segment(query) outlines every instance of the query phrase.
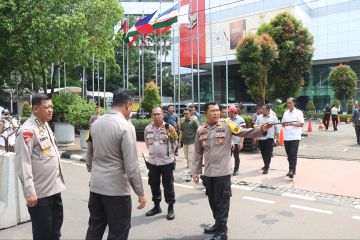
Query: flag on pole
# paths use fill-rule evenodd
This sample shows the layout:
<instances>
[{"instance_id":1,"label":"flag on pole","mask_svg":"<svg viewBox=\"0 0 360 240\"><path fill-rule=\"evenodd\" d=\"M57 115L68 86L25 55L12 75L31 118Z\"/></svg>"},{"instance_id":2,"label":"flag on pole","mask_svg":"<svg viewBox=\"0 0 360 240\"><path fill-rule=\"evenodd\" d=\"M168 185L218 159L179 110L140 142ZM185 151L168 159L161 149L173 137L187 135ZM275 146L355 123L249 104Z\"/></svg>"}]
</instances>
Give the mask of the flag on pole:
<instances>
[{"instance_id":1,"label":"flag on pole","mask_svg":"<svg viewBox=\"0 0 360 240\"><path fill-rule=\"evenodd\" d=\"M177 22L178 14L178 4L175 4L174 6L160 14L157 18L153 24L154 29L164 28L172 25L173 24Z\"/></svg>"},{"instance_id":2,"label":"flag on pole","mask_svg":"<svg viewBox=\"0 0 360 240\"><path fill-rule=\"evenodd\" d=\"M127 33L128 27L128 23L126 19L125 19L122 24L120 29L124 34L125 36Z\"/></svg>"},{"instance_id":3,"label":"flag on pole","mask_svg":"<svg viewBox=\"0 0 360 240\"><path fill-rule=\"evenodd\" d=\"M153 22L155 18L155 13L158 11L156 11L151 14L137 21L135 24L136 29L138 33L141 33L148 34L152 33L154 29L152 24L150 23Z\"/></svg>"}]
</instances>

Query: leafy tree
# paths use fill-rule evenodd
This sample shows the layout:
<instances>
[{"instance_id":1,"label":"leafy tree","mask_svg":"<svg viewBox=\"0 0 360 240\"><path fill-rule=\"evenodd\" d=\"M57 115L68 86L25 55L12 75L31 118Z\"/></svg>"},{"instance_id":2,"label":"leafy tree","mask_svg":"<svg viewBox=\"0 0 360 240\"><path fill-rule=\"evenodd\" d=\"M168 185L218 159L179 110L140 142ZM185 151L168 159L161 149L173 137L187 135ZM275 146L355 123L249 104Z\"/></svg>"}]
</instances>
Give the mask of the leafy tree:
<instances>
[{"instance_id":1,"label":"leafy tree","mask_svg":"<svg viewBox=\"0 0 360 240\"><path fill-rule=\"evenodd\" d=\"M159 106L161 103L160 96L157 85L156 84L154 81L151 81L146 84L146 88L145 88L143 101L141 102L141 106L145 112L149 112L149 114L154 106Z\"/></svg>"},{"instance_id":2,"label":"leafy tree","mask_svg":"<svg viewBox=\"0 0 360 240\"><path fill-rule=\"evenodd\" d=\"M46 81L50 74L50 67L51 63L55 63L55 71L66 62L68 70L74 69L79 64L85 67L93 53L104 58L110 58L109 63L115 63L114 58L113 45L112 40L114 35L113 30L114 25L119 21L123 10L116 0L93 1L81 0L76 1L66 0L59 1L45 0L24 0L22 1L7 1L0 3L0 31L3 38L0 38L0 60L5 59L11 59L10 67L18 69L26 79L31 78L31 81L24 81L20 87L30 87L33 83L35 92L39 91L41 84L44 90L48 88ZM5 76L9 74L9 67L0 70L0 73ZM54 88L56 81L53 81L52 88Z\"/></svg>"},{"instance_id":3,"label":"leafy tree","mask_svg":"<svg viewBox=\"0 0 360 240\"><path fill-rule=\"evenodd\" d=\"M237 58L240 63L240 71L244 77L245 83L248 89L249 94L253 97L253 99L262 104L265 104L266 94L268 86L268 73L270 69L272 63L277 56L277 47L270 36L266 32L260 36L253 34L249 34L244 38L240 41L237 47Z\"/></svg>"},{"instance_id":4,"label":"leafy tree","mask_svg":"<svg viewBox=\"0 0 360 240\"><path fill-rule=\"evenodd\" d=\"M337 66L330 72L329 77L329 83L330 85L333 89L335 93L335 97L338 99L345 99L343 100L349 99L356 95L357 79L356 73L348 66L343 64L341 64Z\"/></svg>"},{"instance_id":5,"label":"leafy tree","mask_svg":"<svg viewBox=\"0 0 360 240\"><path fill-rule=\"evenodd\" d=\"M297 96L304 84L304 76L311 68L311 61L314 51L313 46L313 37L306 27L303 26L302 22L289 13L286 12L278 14L269 24L264 24L258 28L258 35L266 32L270 35L277 45L279 53L278 57L271 66L271 69L269 73L269 81L272 98L280 98L285 101L290 96Z\"/></svg>"}]
</instances>

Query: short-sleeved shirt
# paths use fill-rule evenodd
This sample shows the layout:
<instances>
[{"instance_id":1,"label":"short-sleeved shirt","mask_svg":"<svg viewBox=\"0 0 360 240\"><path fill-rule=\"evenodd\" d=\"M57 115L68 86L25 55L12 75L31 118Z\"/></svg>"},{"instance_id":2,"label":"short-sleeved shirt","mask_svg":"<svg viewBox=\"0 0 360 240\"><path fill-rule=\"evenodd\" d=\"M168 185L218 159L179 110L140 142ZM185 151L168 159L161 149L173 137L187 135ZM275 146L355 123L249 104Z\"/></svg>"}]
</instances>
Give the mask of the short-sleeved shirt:
<instances>
[{"instance_id":1,"label":"short-sleeved shirt","mask_svg":"<svg viewBox=\"0 0 360 240\"><path fill-rule=\"evenodd\" d=\"M289 126L285 126L284 131L284 140L286 141L297 140L301 140L302 127ZM284 114L282 120L282 122L296 121L302 123L304 123L304 119L302 111L295 108L294 109L291 113L288 109Z\"/></svg>"},{"instance_id":2,"label":"short-sleeved shirt","mask_svg":"<svg viewBox=\"0 0 360 240\"><path fill-rule=\"evenodd\" d=\"M255 124L260 126L264 124L269 122L272 123L277 123L278 121L277 117L270 114L269 116L264 116L262 113L257 119ZM279 125L275 125L268 129L266 136L263 136L259 137L259 140L263 140L270 139L270 138L274 139L275 133L278 134L280 130Z\"/></svg>"},{"instance_id":3,"label":"short-sleeved shirt","mask_svg":"<svg viewBox=\"0 0 360 240\"><path fill-rule=\"evenodd\" d=\"M182 143L186 145L189 145L194 143L196 133L198 126L197 122L193 119L189 119L191 120L186 120L181 124L182 138Z\"/></svg>"},{"instance_id":4,"label":"short-sleeved shirt","mask_svg":"<svg viewBox=\"0 0 360 240\"><path fill-rule=\"evenodd\" d=\"M165 114L164 119L163 117L164 122L168 123L173 126L176 130L178 130L177 128L177 124L176 124L178 120L178 117L176 113L174 111L172 114L168 113Z\"/></svg>"},{"instance_id":5,"label":"short-sleeved shirt","mask_svg":"<svg viewBox=\"0 0 360 240\"><path fill-rule=\"evenodd\" d=\"M230 120L236 125L242 127L246 127L246 123L244 119L240 116L236 116L236 118L235 119L229 118L229 120ZM235 144L239 144L241 139L241 137L233 135L232 136L232 142Z\"/></svg>"}]
</instances>

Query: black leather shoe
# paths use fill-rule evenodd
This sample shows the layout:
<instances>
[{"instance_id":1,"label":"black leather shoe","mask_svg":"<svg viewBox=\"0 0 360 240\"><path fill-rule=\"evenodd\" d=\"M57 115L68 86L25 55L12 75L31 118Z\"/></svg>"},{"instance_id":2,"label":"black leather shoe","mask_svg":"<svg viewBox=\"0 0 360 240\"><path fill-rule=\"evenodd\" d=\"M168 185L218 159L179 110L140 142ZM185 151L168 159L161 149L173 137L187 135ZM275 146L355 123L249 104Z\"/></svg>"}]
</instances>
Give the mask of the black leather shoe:
<instances>
[{"instance_id":1,"label":"black leather shoe","mask_svg":"<svg viewBox=\"0 0 360 240\"><path fill-rule=\"evenodd\" d=\"M214 234L209 240L226 240L228 239L227 234L226 232L218 232Z\"/></svg>"},{"instance_id":2,"label":"black leather shoe","mask_svg":"<svg viewBox=\"0 0 360 240\"><path fill-rule=\"evenodd\" d=\"M169 210L167 214L167 218L166 216L167 220L173 220L175 217L174 210L172 209L173 210Z\"/></svg>"},{"instance_id":3,"label":"black leather shoe","mask_svg":"<svg viewBox=\"0 0 360 240\"><path fill-rule=\"evenodd\" d=\"M264 169L263 172L263 174L268 174L268 169Z\"/></svg>"},{"instance_id":4,"label":"black leather shoe","mask_svg":"<svg viewBox=\"0 0 360 240\"><path fill-rule=\"evenodd\" d=\"M293 179L292 178L294 177L295 173L293 170L290 170L288 174L289 178Z\"/></svg>"},{"instance_id":5,"label":"black leather shoe","mask_svg":"<svg viewBox=\"0 0 360 240\"><path fill-rule=\"evenodd\" d=\"M146 211L146 216L153 216L162 212L162 211L160 207L155 207L153 208L147 212Z\"/></svg>"},{"instance_id":6,"label":"black leather shoe","mask_svg":"<svg viewBox=\"0 0 360 240\"><path fill-rule=\"evenodd\" d=\"M235 176L239 175L239 171L233 171L235 172L231 175Z\"/></svg>"},{"instance_id":7,"label":"black leather shoe","mask_svg":"<svg viewBox=\"0 0 360 240\"><path fill-rule=\"evenodd\" d=\"M266 169L265 166L261 168L261 170L265 170Z\"/></svg>"},{"instance_id":8,"label":"black leather shoe","mask_svg":"<svg viewBox=\"0 0 360 240\"><path fill-rule=\"evenodd\" d=\"M212 226L204 228L204 233L207 234L215 234L217 231L214 224L213 226L212 224Z\"/></svg>"}]
</instances>

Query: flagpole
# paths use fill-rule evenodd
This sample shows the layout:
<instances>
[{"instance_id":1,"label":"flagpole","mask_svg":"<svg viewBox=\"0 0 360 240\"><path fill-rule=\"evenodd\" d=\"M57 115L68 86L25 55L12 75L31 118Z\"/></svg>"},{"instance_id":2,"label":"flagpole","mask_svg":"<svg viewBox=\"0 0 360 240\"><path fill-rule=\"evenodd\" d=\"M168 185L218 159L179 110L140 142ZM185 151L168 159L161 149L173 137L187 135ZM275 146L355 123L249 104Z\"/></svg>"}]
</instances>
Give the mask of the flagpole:
<instances>
[{"instance_id":1,"label":"flagpole","mask_svg":"<svg viewBox=\"0 0 360 240\"><path fill-rule=\"evenodd\" d=\"M172 55L173 59L172 64L173 83L173 100L175 104L175 85L176 79L175 62L175 43L174 45L175 39L175 30L173 27L172 32ZM179 49L180 47L180 40L179 42Z\"/></svg>"},{"instance_id":2,"label":"flagpole","mask_svg":"<svg viewBox=\"0 0 360 240\"><path fill-rule=\"evenodd\" d=\"M160 45L160 96L161 98L159 99L162 99L162 92L163 76L162 71L163 73L162 58L162 39L160 34L160 43L159 41Z\"/></svg>"},{"instance_id":3,"label":"flagpole","mask_svg":"<svg viewBox=\"0 0 360 240\"><path fill-rule=\"evenodd\" d=\"M95 72L94 61L94 54L93 52L92 63L92 97L93 103L95 103L94 90L94 81L95 75L94 77Z\"/></svg>"},{"instance_id":4,"label":"flagpole","mask_svg":"<svg viewBox=\"0 0 360 240\"><path fill-rule=\"evenodd\" d=\"M197 45L197 77L198 95L198 109L200 113L200 71L199 67L200 61L200 53L199 49L200 45L199 40L200 39L199 36L199 9L198 0L196 2L196 3L197 23L196 33Z\"/></svg>"},{"instance_id":5,"label":"flagpole","mask_svg":"<svg viewBox=\"0 0 360 240\"><path fill-rule=\"evenodd\" d=\"M64 91L66 94L66 64L64 60Z\"/></svg>"},{"instance_id":6,"label":"flagpole","mask_svg":"<svg viewBox=\"0 0 360 240\"><path fill-rule=\"evenodd\" d=\"M126 70L126 89L128 89L129 85L128 87L129 81L129 46L127 46L126 55L126 67L127 65Z\"/></svg>"},{"instance_id":7,"label":"flagpole","mask_svg":"<svg viewBox=\"0 0 360 240\"><path fill-rule=\"evenodd\" d=\"M104 106L103 106L105 110L106 104L106 59L104 59L104 74L103 72L104 78Z\"/></svg>"},{"instance_id":8,"label":"flagpole","mask_svg":"<svg viewBox=\"0 0 360 240\"><path fill-rule=\"evenodd\" d=\"M157 39L157 35L155 30L154 36L155 34L154 38L155 42L154 41L155 47L155 52L156 56L155 63L156 64L155 69L155 81L157 86L158 82L158 52Z\"/></svg>"},{"instance_id":9,"label":"flagpole","mask_svg":"<svg viewBox=\"0 0 360 240\"><path fill-rule=\"evenodd\" d=\"M212 34L212 28L211 11L211 0L209 0L209 20L210 40L210 47L211 63L211 73L212 89L212 100L215 101L214 90L214 66L213 57Z\"/></svg>"},{"instance_id":10,"label":"flagpole","mask_svg":"<svg viewBox=\"0 0 360 240\"><path fill-rule=\"evenodd\" d=\"M122 54L123 56L121 57L123 57L122 61L123 65L123 88L125 88L125 41L124 39L126 38L123 38Z\"/></svg>"},{"instance_id":11,"label":"flagpole","mask_svg":"<svg viewBox=\"0 0 360 240\"><path fill-rule=\"evenodd\" d=\"M95 60L97 61L97 88L98 102L98 106L100 106L100 77L99 73L100 75L99 70L99 60Z\"/></svg>"},{"instance_id":12,"label":"flagpole","mask_svg":"<svg viewBox=\"0 0 360 240\"><path fill-rule=\"evenodd\" d=\"M162 103L162 95L163 97L162 90L162 69L163 71L162 66L162 44L161 40L162 40L161 36L162 32L161 34L161 28L160 30L159 38L160 42L159 40L160 50L160 100ZM162 10L161 6L162 8L162 1L160 0L160 14Z\"/></svg>"},{"instance_id":13,"label":"flagpole","mask_svg":"<svg viewBox=\"0 0 360 240\"><path fill-rule=\"evenodd\" d=\"M226 62L226 106L228 109L228 48L227 41L228 43L228 38L225 32L226 31L223 31L225 38L225 46Z\"/></svg>"},{"instance_id":14,"label":"flagpole","mask_svg":"<svg viewBox=\"0 0 360 240\"><path fill-rule=\"evenodd\" d=\"M142 95L144 98L144 82L145 84L144 75L144 46L143 42L141 43L142 49ZM144 34L142 34L142 40L140 41L144 41ZM144 17L144 12L143 10L142 17L143 19Z\"/></svg>"},{"instance_id":15,"label":"flagpole","mask_svg":"<svg viewBox=\"0 0 360 240\"><path fill-rule=\"evenodd\" d=\"M190 19L191 28L190 31L190 39L191 43L190 47L191 49L190 53L191 57L191 77L192 95L192 104L194 104L194 78L193 67L194 63L193 58L193 34L192 21L193 23L192 14L192 0L190 0L190 14L191 12Z\"/></svg>"},{"instance_id":16,"label":"flagpole","mask_svg":"<svg viewBox=\"0 0 360 240\"><path fill-rule=\"evenodd\" d=\"M139 44L138 45L139 49L138 66L138 87L139 101L141 104L141 98L142 100L141 95L141 56L140 41L142 40L138 39Z\"/></svg>"}]
</instances>

